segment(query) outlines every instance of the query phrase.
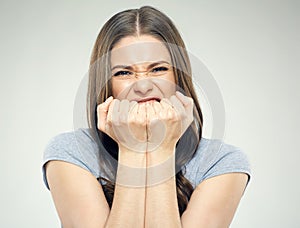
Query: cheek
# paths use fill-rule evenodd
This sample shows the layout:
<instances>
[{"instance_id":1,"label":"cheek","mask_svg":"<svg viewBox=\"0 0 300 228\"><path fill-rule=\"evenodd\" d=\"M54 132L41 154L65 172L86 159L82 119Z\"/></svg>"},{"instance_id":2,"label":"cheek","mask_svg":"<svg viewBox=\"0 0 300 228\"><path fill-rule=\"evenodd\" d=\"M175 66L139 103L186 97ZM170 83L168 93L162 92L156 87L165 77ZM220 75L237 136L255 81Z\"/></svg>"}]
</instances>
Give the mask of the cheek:
<instances>
[{"instance_id":1,"label":"cheek","mask_svg":"<svg viewBox=\"0 0 300 228\"><path fill-rule=\"evenodd\" d=\"M175 94L176 90L176 84L173 82L169 81L165 81L161 86L162 90L163 88L162 92L163 91L165 95L165 97L169 98L171 96Z\"/></svg>"},{"instance_id":2,"label":"cheek","mask_svg":"<svg viewBox=\"0 0 300 228\"><path fill-rule=\"evenodd\" d=\"M167 75L167 80L173 83L174 85L175 83L175 78L174 73L171 73Z\"/></svg>"},{"instance_id":3,"label":"cheek","mask_svg":"<svg viewBox=\"0 0 300 228\"><path fill-rule=\"evenodd\" d=\"M117 99L125 98L127 93L126 90L129 90L131 83L127 80L121 81L123 80L116 80L112 79L111 86L112 84L112 94L114 98L119 98Z\"/></svg>"},{"instance_id":4,"label":"cheek","mask_svg":"<svg viewBox=\"0 0 300 228\"><path fill-rule=\"evenodd\" d=\"M170 95L168 96L174 95L174 94L176 90L176 86L174 74L170 74L166 76L165 81L163 86L164 86L166 93L166 95Z\"/></svg>"},{"instance_id":5,"label":"cheek","mask_svg":"<svg viewBox=\"0 0 300 228\"><path fill-rule=\"evenodd\" d=\"M158 78L156 78L152 80L155 85L159 88L159 90L163 92L164 97L168 98L173 95L175 94L176 89L176 85L175 80L173 75L169 75L164 77Z\"/></svg>"}]
</instances>

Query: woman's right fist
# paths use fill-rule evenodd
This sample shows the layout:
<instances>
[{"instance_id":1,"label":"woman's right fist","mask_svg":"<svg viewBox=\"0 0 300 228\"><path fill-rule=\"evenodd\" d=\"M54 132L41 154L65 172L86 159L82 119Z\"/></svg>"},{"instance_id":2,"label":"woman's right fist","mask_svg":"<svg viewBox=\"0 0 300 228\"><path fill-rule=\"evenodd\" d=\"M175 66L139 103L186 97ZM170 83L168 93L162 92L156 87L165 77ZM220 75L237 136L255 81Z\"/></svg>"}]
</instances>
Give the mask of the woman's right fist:
<instances>
[{"instance_id":1,"label":"woman's right fist","mask_svg":"<svg viewBox=\"0 0 300 228\"><path fill-rule=\"evenodd\" d=\"M146 112L146 108L144 103L140 104L135 101L133 101L113 99L113 97L109 97L108 99L97 107L97 113L98 121L97 123L98 129L105 133L115 140L118 143L119 147L124 147L130 150L137 152L146 152L147 147Z\"/></svg>"}]
</instances>

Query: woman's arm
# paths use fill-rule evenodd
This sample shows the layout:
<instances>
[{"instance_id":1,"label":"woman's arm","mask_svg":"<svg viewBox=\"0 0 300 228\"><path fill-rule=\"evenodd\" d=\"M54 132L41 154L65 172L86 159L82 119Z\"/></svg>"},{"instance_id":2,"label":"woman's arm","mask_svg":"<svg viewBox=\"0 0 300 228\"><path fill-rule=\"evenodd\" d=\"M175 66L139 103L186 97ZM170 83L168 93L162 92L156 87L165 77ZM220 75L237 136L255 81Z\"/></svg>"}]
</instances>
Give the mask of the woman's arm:
<instances>
[{"instance_id":1,"label":"woman's arm","mask_svg":"<svg viewBox=\"0 0 300 228\"><path fill-rule=\"evenodd\" d=\"M242 173L232 173L228 174L225 174L208 179L204 181L194 190L186 210L183 214L180 221L177 202L176 191L175 176L164 182L153 186L146 189L146 227L172 227L195 228L203 227L208 228L224 228L229 227L245 188L247 182L248 176Z\"/></svg>"},{"instance_id":2,"label":"woman's arm","mask_svg":"<svg viewBox=\"0 0 300 228\"><path fill-rule=\"evenodd\" d=\"M118 169L113 202L112 207L105 227L122 227L126 227L130 228L133 227L140 228L144 227L145 203L146 164L146 157L145 153L142 153L130 151L122 147L119 152Z\"/></svg>"},{"instance_id":3,"label":"woman's arm","mask_svg":"<svg viewBox=\"0 0 300 228\"><path fill-rule=\"evenodd\" d=\"M148 166L147 173L146 204L145 219L145 227L173 227L171 228L181 227L181 223L180 218L177 200L176 185L175 170L174 151L170 150L171 151L164 151L164 152L157 150L151 152L147 154L147 162ZM172 155L167 158L160 159L164 153Z\"/></svg>"},{"instance_id":4,"label":"woman's arm","mask_svg":"<svg viewBox=\"0 0 300 228\"><path fill-rule=\"evenodd\" d=\"M191 123L193 119L193 100L178 92L175 95L170 97L170 99L162 99L160 103L156 102L153 103L147 107L147 112L148 116L147 123L148 137L147 164L147 177L146 200L146 212L145 217L146 223L146 227L181 227L181 221L178 207L176 187L175 166L175 153L176 143Z\"/></svg>"},{"instance_id":5,"label":"woman's arm","mask_svg":"<svg viewBox=\"0 0 300 228\"><path fill-rule=\"evenodd\" d=\"M95 177L89 172L80 167L73 164L61 161L51 161L46 164L46 174L50 189L59 217L64 228L74 228L78 227L95 228L103 227L109 215L109 207L106 200L101 186Z\"/></svg>"},{"instance_id":6,"label":"woman's arm","mask_svg":"<svg viewBox=\"0 0 300 228\"><path fill-rule=\"evenodd\" d=\"M158 146L151 146L151 148L159 148L152 151L147 151L147 164L148 168L147 177L147 184L153 185L146 188L146 223L147 227L185 227L189 228L196 227L203 227L207 228L214 227L228 227L231 222L247 182L247 175L242 173L233 173L217 176L204 181L194 190L187 208L180 220L179 216L176 193L176 187L174 167L174 152L171 148L175 148L174 139L179 139L180 129L184 131L191 121L189 118L192 114L192 101L178 93L176 97L171 97L172 109L166 102L161 102L161 107L156 103L153 104L153 108L148 108L148 112L153 121L148 123L150 134L149 142ZM156 138L158 135L161 139L159 132L164 132L164 140L158 145L154 142L159 142ZM182 126L178 126L178 120L181 120ZM159 130L159 126L164 126L165 129ZM168 116L163 114L168 112ZM167 177L172 177L165 181ZM161 121L156 121L157 118Z\"/></svg>"},{"instance_id":7,"label":"woman's arm","mask_svg":"<svg viewBox=\"0 0 300 228\"><path fill-rule=\"evenodd\" d=\"M146 164L145 154L136 154L136 152L124 151L120 153L119 164L117 175L117 182L115 189L113 204L111 210L109 208L101 186L95 177L89 172L75 165L61 161L51 161L46 164L47 178L52 196L60 219L64 228L83 228L120 227L144 227L145 184L145 176L146 172L144 168ZM135 180L136 184L143 184L143 186L122 186L127 183L130 185L128 178ZM139 170L145 172L132 172L134 168L125 168L128 167L139 167Z\"/></svg>"},{"instance_id":8,"label":"woman's arm","mask_svg":"<svg viewBox=\"0 0 300 228\"><path fill-rule=\"evenodd\" d=\"M197 186L192 195L186 210L183 214L181 218L182 223L182 227L187 228L201 227L210 228L222 228L229 227L244 191L248 178L247 174L241 173L229 173L207 179Z\"/></svg>"},{"instance_id":9,"label":"woman's arm","mask_svg":"<svg viewBox=\"0 0 300 228\"><path fill-rule=\"evenodd\" d=\"M103 103L99 105L97 109L98 115L98 129L112 137L118 144L119 149L118 158L118 167L112 207L106 223L106 227L135 227L137 228L144 227L145 209L145 196L146 174L146 152L147 144L146 121L146 109L145 104L139 105L135 102L130 102L126 100L121 101L110 97Z\"/></svg>"}]
</instances>

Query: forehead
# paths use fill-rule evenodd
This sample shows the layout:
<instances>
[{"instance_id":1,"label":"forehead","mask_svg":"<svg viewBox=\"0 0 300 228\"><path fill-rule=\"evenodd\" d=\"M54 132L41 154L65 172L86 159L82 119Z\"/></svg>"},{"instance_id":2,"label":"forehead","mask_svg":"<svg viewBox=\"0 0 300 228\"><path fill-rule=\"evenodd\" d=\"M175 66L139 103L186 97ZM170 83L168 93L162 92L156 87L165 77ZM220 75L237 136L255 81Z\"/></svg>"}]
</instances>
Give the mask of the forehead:
<instances>
[{"instance_id":1,"label":"forehead","mask_svg":"<svg viewBox=\"0 0 300 228\"><path fill-rule=\"evenodd\" d=\"M151 36L145 35L140 36L129 36L121 39L114 47L111 52L111 66L118 65L132 65L147 62L167 61L167 62L171 63L171 60L169 52L164 43L155 38Z\"/></svg>"}]
</instances>

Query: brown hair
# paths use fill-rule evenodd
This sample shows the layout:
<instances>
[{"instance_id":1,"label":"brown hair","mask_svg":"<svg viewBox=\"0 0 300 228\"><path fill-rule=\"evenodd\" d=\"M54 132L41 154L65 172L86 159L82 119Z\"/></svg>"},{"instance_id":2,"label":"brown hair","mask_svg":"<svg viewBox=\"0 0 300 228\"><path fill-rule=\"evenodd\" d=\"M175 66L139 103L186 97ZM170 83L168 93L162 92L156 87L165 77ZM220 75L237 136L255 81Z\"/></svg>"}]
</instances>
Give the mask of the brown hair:
<instances>
[{"instance_id":1,"label":"brown hair","mask_svg":"<svg viewBox=\"0 0 300 228\"><path fill-rule=\"evenodd\" d=\"M176 146L176 170L179 170L176 175L177 198L180 215L184 212L194 188L189 181L184 177L185 165L192 157L195 153L200 142L202 133L203 118L199 103L192 83L190 61L183 41L178 31L170 19L165 14L154 8L149 6L145 6L138 9L125 10L114 15L105 23L100 32L95 43L90 61L89 80L87 99L87 113L89 126L91 129L93 137L98 144L102 171L109 178L100 177L105 195L108 203L111 207L113 199L117 164L112 161L118 159L118 146L110 137L98 130L97 125L97 105L103 102L112 94L110 80L110 58L109 53L119 40L127 36L150 35L158 39L166 45L171 56L172 62L174 69L175 82L185 95L191 97L194 102L194 121L179 140ZM108 158L113 157L114 159Z\"/></svg>"}]
</instances>

